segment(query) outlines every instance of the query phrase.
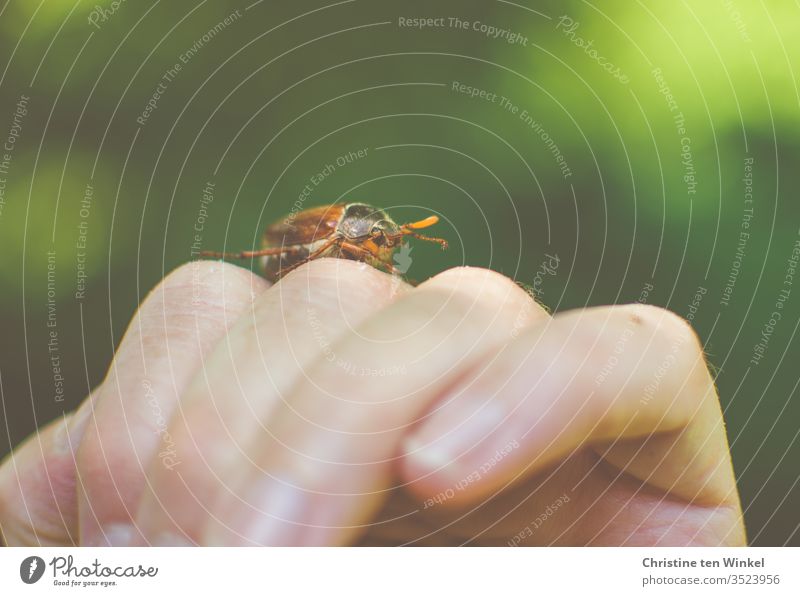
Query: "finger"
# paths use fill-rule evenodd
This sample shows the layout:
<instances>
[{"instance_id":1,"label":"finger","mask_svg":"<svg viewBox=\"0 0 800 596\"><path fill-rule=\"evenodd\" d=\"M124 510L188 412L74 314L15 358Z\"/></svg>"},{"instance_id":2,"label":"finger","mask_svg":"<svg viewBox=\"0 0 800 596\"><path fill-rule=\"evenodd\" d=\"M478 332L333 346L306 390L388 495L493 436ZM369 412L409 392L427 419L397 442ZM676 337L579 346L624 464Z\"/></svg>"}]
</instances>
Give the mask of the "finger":
<instances>
[{"instance_id":1,"label":"finger","mask_svg":"<svg viewBox=\"0 0 800 596\"><path fill-rule=\"evenodd\" d=\"M367 374L354 378L335 364L320 358L295 387L290 402L282 402L271 416L267 428L251 446L257 465L244 468L230 483L230 490L217 504L218 518L209 521L203 537L206 544L320 545L349 543L361 533L384 499L390 487L393 463L401 438L428 405L469 368L483 366L488 352L508 341L519 325L520 312L531 312L531 298L509 279L488 270L461 268L445 272L423 284L336 342L334 350L343 361L353 363Z\"/></svg>"},{"instance_id":2,"label":"finger","mask_svg":"<svg viewBox=\"0 0 800 596\"><path fill-rule=\"evenodd\" d=\"M36 431L6 457L0 466L0 543L9 546L60 546L77 544L77 498L74 454L88 418L89 408L81 407L77 412L67 414ZM84 404L91 402L91 395Z\"/></svg>"},{"instance_id":3,"label":"finger","mask_svg":"<svg viewBox=\"0 0 800 596\"><path fill-rule=\"evenodd\" d=\"M251 309L253 299L269 287L266 281L244 269L223 263L196 261L179 268L167 276L146 298L127 330L104 382L98 390L77 454L81 543L85 545L112 544L123 539L114 529L133 518L145 481L145 467L153 458L159 457L165 466L176 460L167 428L167 422L187 384L208 354L240 316Z\"/></svg>"},{"instance_id":4,"label":"finger","mask_svg":"<svg viewBox=\"0 0 800 596\"><path fill-rule=\"evenodd\" d=\"M596 308L560 315L521 334L491 366L462 380L453 390L459 396L440 408L405 441L404 475L419 496L437 494L470 475L469 490L455 491L453 502L482 500L521 478L543 471L588 444L596 446L604 458L642 481L693 503L739 504L718 399L697 338L687 322L660 308L637 305Z\"/></svg>"},{"instance_id":5,"label":"finger","mask_svg":"<svg viewBox=\"0 0 800 596\"><path fill-rule=\"evenodd\" d=\"M148 543L168 544L189 540L200 543L205 522L218 514L217 501L229 491L229 478L239 469L252 466L258 436L264 432L263 424L274 408L291 408L291 390L314 360L323 359L352 379L357 362L343 358L332 346L339 336L354 329L366 318L390 304L411 288L399 278L389 276L365 264L341 259L319 259L299 268L259 298L251 315L239 322L210 358L181 401L181 408L169 427L182 463L180 467L169 469L156 463L151 470L152 489L143 501L137 517L137 529Z\"/></svg>"}]
</instances>

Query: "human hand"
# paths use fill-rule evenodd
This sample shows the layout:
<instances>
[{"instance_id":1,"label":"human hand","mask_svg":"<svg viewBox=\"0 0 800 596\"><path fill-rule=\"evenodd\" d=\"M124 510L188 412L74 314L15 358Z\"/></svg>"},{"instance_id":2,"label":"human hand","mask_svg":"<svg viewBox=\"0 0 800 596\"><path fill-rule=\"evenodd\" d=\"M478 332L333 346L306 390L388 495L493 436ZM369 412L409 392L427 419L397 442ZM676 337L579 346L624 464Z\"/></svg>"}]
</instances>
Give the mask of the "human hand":
<instances>
[{"instance_id":1,"label":"human hand","mask_svg":"<svg viewBox=\"0 0 800 596\"><path fill-rule=\"evenodd\" d=\"M745 542L739 502L717 396L698 341L685 321L661 309L641 305L593 308L551 317L511 280L483 269L453 268L415 288L359 263L324 258L295 271L273 287L245 270L221 263L195 262L172 273L142 304L119 348L107 377L75 413L46 427L17 449L0 469L0 526L8 544L77 544L524 544L737 545Z\"/></svg>"}]
</instances>

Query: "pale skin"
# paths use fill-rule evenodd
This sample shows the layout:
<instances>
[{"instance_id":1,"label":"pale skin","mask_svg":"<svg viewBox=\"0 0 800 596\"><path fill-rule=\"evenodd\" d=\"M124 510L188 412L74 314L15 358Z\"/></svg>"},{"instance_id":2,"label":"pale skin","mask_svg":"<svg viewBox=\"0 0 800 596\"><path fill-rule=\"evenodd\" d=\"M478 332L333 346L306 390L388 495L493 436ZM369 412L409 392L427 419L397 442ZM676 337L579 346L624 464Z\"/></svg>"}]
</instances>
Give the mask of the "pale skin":
<instances>
[{"instance_id":1,"label":"pale skin","mask_svg":"<svg viewBox=\"0 0 800 596\"><path fill-rule=\"evenodd\" d=\"M347 545L351 544L522 545L745 545L745 529L718 398L700 343L687 323L667 310L641 305L601 307L550 315L509 278L480 268L452 268L415 288L362 263L322 258L299 268L274 286L240 267L213 261L190 263L170 274L140 305L105 379L75 412L51 423L15 449L0 467L0 529L7 545Z\"/></svg>"}]
</instances>

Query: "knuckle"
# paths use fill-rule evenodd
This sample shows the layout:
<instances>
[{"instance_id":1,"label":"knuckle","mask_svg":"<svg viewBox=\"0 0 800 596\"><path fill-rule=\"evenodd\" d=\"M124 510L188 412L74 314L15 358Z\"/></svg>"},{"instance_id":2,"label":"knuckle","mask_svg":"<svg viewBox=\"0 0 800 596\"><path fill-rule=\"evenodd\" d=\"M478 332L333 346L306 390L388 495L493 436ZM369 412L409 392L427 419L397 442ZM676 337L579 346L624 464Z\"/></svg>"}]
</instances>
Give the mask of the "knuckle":
<instances>
[{"instance_id":1,"label":"knuckle","mask_svg":"<svg viewBox=\"0 0 800 596\"><path fill-rule=\"evenodd\" d=\"M136 453L127 441L120 441L119 432L114 436L97 428L92 425L86 432L78 449L76 459L77 473L85 490L90 497L102 494L106 491L111 491L115 494L124 483L124 479L130 477L138 468L136 464Z\"/></svg>"},{"instance_id":2,"label":"knuckle","mask_svg":"<svg viewBox=\"0 0 800 596\"><path fill-rule=\"evenodd\" d=\"M701 341L689 323L674 312L657 306L637 304L590 309L568 318L567 329L571 339L568 343L576 350L576 356L583 352L592 367L614 374L620 374L615 364L623 359L642 373L649 367L660 367L675 371L688 372L700 362L705 362ZM605 372L598 377L606 377Z\"/></svg>"},{"instance_id":3,"label":"knuckle","mask_svg":"<svg viewBox=\"0 0 800 596\"><path fill-rule=\"evenodd\" d=\"M305 264L283 277L278 285L282 292L289 291L297 294L307 300L312 297L316 300L331 298L338 300L345 298L368 302L376 300L381 304L398 294L406 291L408 287L404 281L383 272L368 264L358 261L340 258L317 258Z\"/></svg>"},{"instance_id":4,"label":"knuckle","mask_svg":"<svg viewBox=\"0 0 800 596\"><path fill-rule=\"evenodd\" d=\"M662 307L636 304L624 307L624 315L633 326L635 332L641 332L641 353L637 361L637 367L647 374L651 384L670 386L677 392L695 395L706 394L709 386L703 343L689 322L674 312Z\"/></svg>"},{"instance_id":5,"label":"knuckle","mask_svg":"<svg viewBox=\"0 0 800 596\"><path fill-rule=\"evenodd\" d=\"M359 278L367 276L386 277L386 275L373 267L360 261L342 258L328 257L316 258L304 264L288 274L284 279L301 277L305 275L310 277L322 279Z\"/></svg>"},{"instance_id":6,"label":"knuckle","mask_svg":"<svg viewBox=\"0 0 800 596\"><path fill-rule=\"evenodd\" d=\"M167 275L158 286L162 289L177 290L190 290L200 288L213 291L220 288L229 287L235 289L239 287L250 289L254 278L259 279L248 270L232 264L219 261L195 261L182 264Z\"/></svg>"},{"instance_id":7,"label":"knuckle","mask_svg":"<svg viewBox=\"0 0 800 596\"><path fill-rule=\"evenodd\" d=\"M508 283L514 285L510 279L503 275L495 271L486 268L467 266L458 266L446 270L433 277L431 281L443 281L449 283L460 283L464 282L470 284L479 283L494 284L492 283L503 284Z\"/></svg>"},{"instance_id":8,"label":"knuckle","mask_svg":"<svg viewBox=\"0 0 800 596\"><path fill-rule=\"evenodd\" d=\"M155 303L153 311L163 314L166 308L171 314L192 313L205 309L218 310L228 304L234 305L243 302L250 302L258 292L265 288L266 282L246 269L226 263L214 261L193 261L180 266L168 274L149 295L141 310L147 311L148 303Z\"/></svg>"},{"instance_id":9,"label":"knuckle","mask_svg":"<svg viewBox=\"0 0 800 596\"><path fill-rule=\"evenodd\" d=\"M665 308L657 306L636 304L627 306L627 315L632 323L652 334L655 341L665 345L682 345L688 347L692 347L697 351L702 351L700 338L687 320L674 312Z\"/></svg>"},{"instance_id":10,"label":"knuckle","mask_svg":"<svg viewBox=\"0 0 800 596\"><path fill-rule=\"evenodd\" d=\"M476 267L462 266L449 269L433 277L421 286L443 288L453 291L463 292L470 295L484 297L491 300L503 302L529 301L530 297L516 282L504 275L489 269Z\"/></svg>"},{"instance_id":11,"label":"knuckle","mask_svg":"<svg viewBox=\"0 0 800 596\"><path fill-rule=\"evenodd\" d=\"M21 546L46 545L50 537L49 531L51 528L45 525L41 515L46 509L41 505L42 499L47 500L47 495L25 493L22 487L24 481L13 468L11 462L7 460L0 471L0 546ZM53 540L54 545L58 542Z\"/></svg>"}]
</instances>

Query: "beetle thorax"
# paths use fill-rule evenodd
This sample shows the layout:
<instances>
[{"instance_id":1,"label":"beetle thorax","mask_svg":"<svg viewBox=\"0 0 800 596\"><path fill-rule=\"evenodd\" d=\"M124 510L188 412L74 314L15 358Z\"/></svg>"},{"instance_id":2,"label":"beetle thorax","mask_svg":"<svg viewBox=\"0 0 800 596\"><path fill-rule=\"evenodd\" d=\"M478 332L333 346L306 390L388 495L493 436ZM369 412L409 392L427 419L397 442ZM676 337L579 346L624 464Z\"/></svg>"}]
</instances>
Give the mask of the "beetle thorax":
<instances>
[{"instance_id":1,"label":"beetle thorax","mask_svg":"<svg viewBox=\"0 0 800 596\"><path fill-rule=\"evenodd\" d=\"M394 222L383 210L365 204L355 203L348 206L338 227L338 232L348 239L361 239L369 236L375 226L379 226L392 234L397 232L397 226Z\"/></svg>"}]
</instances>

